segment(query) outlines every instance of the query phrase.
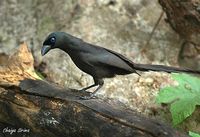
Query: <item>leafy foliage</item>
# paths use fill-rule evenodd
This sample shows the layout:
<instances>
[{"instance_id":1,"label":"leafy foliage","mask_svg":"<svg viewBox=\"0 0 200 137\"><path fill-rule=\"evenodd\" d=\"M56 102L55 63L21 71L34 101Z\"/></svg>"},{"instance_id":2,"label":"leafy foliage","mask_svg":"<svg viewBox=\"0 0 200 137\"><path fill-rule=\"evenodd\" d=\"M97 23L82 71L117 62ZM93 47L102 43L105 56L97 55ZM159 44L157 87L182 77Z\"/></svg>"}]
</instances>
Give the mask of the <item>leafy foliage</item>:
<instances>
[{"instance_id":1,"label":"leafy foliage","mask_svg":"<svg viewBox=\"0 0 200 137\"><path fill-rule=\"evenodd\" d=\"M194 137L200 137L200 134L199 134L189 131L189 136Z\"/></svg>"},{"instance_id":2,"label":"leafy foliage","mask_svg":"<svg viewBox=\"0 0 200 137\"><path fill-rule=\"evenodd\" d=\"M200 105L200 79L196 77L186 74L172 74L173 79L175 79L180 84L177 86L172 86L164 88L161 90L156 99L156 102L161 103L165 103L170 104L170 111L172 115L173 123L175 125L179 124L180 123L194 112L196 105Z\"/></svg>"}]
</instances>

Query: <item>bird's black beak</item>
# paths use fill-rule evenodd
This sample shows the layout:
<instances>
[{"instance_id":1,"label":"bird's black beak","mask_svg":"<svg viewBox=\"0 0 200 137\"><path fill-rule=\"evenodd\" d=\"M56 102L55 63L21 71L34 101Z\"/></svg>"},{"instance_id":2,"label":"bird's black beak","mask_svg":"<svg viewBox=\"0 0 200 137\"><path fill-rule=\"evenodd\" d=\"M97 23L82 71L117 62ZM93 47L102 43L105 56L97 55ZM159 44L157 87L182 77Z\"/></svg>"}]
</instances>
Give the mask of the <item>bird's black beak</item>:
<instances>
[{"instance_id":1,"label":"bird's black beak","mask_svg":"<svg viewBox=\"0 0 200 137\"><path fill-rule=\"evenodd\" d=\"M43 57L51 48L51 46L49 45L43 45L42 50L41 48L41 53Z\"/></svg>"}]
</instances>

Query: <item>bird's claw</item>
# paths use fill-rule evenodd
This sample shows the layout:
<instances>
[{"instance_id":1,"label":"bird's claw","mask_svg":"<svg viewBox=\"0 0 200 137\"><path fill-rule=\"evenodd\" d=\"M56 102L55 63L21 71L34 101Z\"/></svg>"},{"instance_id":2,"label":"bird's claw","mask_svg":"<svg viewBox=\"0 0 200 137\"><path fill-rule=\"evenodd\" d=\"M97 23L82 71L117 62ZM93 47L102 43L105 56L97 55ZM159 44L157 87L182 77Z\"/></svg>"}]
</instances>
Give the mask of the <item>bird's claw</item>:
<instances>
[{"instance_id":1,"label":"bird's claw","mask_svg":"<svg viewBox=\"0 0 200 137\"><path fill-rule=\"evenodd\" d=\"M86 90L82 89L77 91L81 92L88 92Z\"/></svg>"},{"instance_id":2,"label":"bird's claw","mask_svg":"<svg viewBox=\"0 0 200 137\"><path fill-rule=\"evenodd\" d=\"M90 93L90 92L84 89L81 89L77 91L82 92Z\"/></svg>"},{"instance_id":3,"label":"bird's claw","mask_svg":"<svg viewBox=\"0 0 200 137\"><path fill-rule=\"evenodd\" d=\"M90 94L90 96L82 96L79 98L85 100L94 99L98 97L94 96L94 94Z\"/></svg>"}]
</instances>

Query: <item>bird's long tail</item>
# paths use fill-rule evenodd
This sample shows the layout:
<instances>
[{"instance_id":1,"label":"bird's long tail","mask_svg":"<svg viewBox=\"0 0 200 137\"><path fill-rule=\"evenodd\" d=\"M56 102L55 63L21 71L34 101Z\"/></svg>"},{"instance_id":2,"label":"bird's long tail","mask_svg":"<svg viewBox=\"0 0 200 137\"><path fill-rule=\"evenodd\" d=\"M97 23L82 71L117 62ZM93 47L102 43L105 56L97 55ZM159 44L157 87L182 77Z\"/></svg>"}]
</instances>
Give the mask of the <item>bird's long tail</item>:
<instances>
[{"instance_id":1,"label":"bird's long tail","mask_svg":"<svg viewBox=\"0 0 200 137\"><path fill-rule=\"evenodd\" d=\"M183 72L187 73L200 74L200 71L198 70L194 70L183 68L173 67L161 65L157 65L143 64L135 64L134 62L134 67L136 70L143 71L161 71L170 73L173 72Z\"/></svg>"}]
</instances>

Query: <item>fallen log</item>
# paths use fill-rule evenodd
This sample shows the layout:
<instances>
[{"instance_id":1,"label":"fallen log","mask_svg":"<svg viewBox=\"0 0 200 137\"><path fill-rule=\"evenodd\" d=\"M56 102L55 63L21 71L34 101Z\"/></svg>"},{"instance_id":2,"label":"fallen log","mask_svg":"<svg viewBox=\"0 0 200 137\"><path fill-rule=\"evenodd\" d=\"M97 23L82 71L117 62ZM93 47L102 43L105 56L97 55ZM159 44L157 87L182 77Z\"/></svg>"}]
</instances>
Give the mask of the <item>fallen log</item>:
<instances>
[{"instance_id":1,"label":"fallen log","mask_svg":"<svg viewBox=\"0 0 200 137\"><path fill-rule=\"evenodd\" d=\"M8 61L2 65L0 65L0 127L1 129L0 136L5 137L11 136L46 137L46 136L55 137L61 136L64 137L185 137L186 135L159 121L147 118L135 112L126 109L122 107L117 103L109 103L104 100L99 99L83 100L79 97L89 95L88 93L84 93L73 89L64 89L52 83L42 80L35 74L33 66L33 58L26 45L22 44L17 52L9 57Z\"/></svg>"}]
</instances>

